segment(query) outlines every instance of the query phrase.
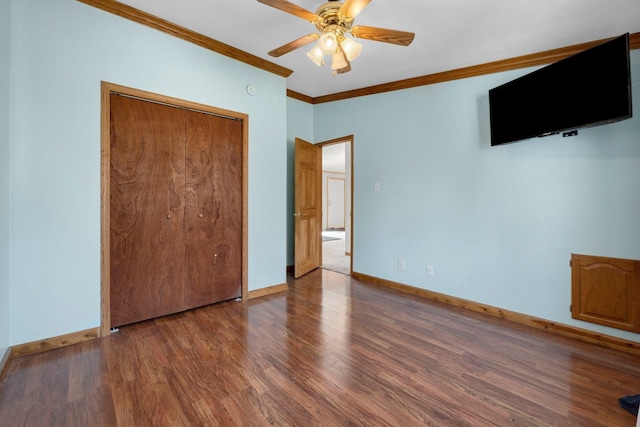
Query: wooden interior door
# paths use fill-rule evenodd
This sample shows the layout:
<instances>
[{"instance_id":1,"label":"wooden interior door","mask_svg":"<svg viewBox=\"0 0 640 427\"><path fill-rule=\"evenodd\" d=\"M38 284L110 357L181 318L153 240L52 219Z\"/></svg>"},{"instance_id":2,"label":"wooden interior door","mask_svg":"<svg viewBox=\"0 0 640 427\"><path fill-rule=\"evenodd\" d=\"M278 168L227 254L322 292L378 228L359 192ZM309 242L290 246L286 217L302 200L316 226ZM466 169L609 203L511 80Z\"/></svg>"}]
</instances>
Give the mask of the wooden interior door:
<instances>
[{"instance_id":1,"label":"wooden interior door","mask_svg":"<svg viewBox=\"0 0 640 427\"><path fill-rule=\"evenodd\" d=\"M184 110L113 94L110 96L111 108L110 217L110 292L111 328L179 311L183 309L184 292L184 172L185 152L184 133L185 123Z\"/></svg>"},{"instance_id":2,"label":"wooden interior door","mask_svg":"<svg viewBox=\"0 0 640 427\"><path fill-rule=\"evenodd\" d=\"M242 276L242 121L191 111L188 115L186 146L186 200L185 217L186 245L185 264L185 309L191 308L240 297Z\"/></svg>"},{"instance_id":3,"label":"wooden interior door","mask_svg":"<svg viewBox=\"0 0 640 427\"><path fill-rule=\"evenodd\" d=\"M296 137L295 144L294 166L295 172L294 195L294 214L295 218L294 225L294 276L297 278L318 267L322 264L321 230L322 212L322 148Z\"/></svg>"}]
</instances>

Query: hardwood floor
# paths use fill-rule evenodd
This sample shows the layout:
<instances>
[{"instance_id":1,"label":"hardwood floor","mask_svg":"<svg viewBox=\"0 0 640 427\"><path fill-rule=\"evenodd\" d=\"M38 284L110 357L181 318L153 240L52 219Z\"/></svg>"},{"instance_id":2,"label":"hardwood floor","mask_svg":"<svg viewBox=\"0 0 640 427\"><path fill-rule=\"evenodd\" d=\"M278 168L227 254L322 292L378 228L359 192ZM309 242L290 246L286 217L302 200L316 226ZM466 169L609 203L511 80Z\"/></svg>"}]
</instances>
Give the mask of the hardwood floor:
<instances>
[{"instance_id":1,"label":"hardwood floor","mask_svg":"<svg viewBox=\"0 0 640 427\"><path fill-rule=\"evenodd\" d=\"M636 417L619 407L618 397L640 393L640 359L636 356L574 340L484 315L450 307L358 281L339 273L318 269L300 279L291 281L287 292L249 301L231 301L125 327L108 337L13 360L0 389L0 426L257 426L280 425L303 426L404 426L421 425L444 426L634 426Z\"/></svg>"}]
</instances>

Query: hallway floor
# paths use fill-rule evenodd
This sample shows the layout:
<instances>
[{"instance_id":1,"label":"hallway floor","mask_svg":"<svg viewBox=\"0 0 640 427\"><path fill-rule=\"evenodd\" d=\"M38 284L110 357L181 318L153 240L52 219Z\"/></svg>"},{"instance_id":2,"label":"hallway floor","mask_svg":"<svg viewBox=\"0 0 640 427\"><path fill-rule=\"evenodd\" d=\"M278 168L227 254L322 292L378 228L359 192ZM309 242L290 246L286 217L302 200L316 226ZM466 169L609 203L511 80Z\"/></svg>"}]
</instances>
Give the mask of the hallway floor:
<instances>
[{"instance_id":1,"label":"hallway floor","mask_svg":"<svg viewBox=\"0 0 640 427\"><path fill-rule=\"evenodd\" d=\"M322 268L349 275L350 273L350 256L345 254L345 231L333 230L322 231L323 238L322 247L323 252L322 255ZM335 239L324 241L324 237Z\"/></svg>"}]
</instances>

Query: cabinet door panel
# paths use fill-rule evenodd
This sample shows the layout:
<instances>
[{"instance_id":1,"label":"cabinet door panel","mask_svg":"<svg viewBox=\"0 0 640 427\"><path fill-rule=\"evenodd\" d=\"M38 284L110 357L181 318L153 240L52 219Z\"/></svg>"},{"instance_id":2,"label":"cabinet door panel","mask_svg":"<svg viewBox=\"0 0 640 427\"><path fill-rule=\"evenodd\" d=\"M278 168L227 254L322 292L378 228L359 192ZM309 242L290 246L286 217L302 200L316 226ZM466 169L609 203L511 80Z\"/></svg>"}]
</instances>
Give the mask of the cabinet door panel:
<instances>
[{"instance_id":1,"label":"cabinet door panel","mask_svg":"<svg viewBox=\"0 0 640 427\"><path fill-rule=\"evenodd\" d=\"M635 332L640 332L640 261L598 256L572 254L572 318Z\"/></svg>"},{"instance_id":2,"label":"cabinet door panel","mask_svg":"<svg viewBox=\"0 0 640 427\"><path fill-rule=\"evenodd\" d=\"M185 306L191 308L241 296L242 188L242 122L203 113L189 112L187 130L186 157L186 206L185 213L186 249Z\"/></svg>"},{"instance_id":3,"label":"cabinet door panel","mask_svg":"<svg viewBox=\"0 0 640 427\"><path fill-rule=\"evenodd\" d=\"M185 119L184 112L178 109L113 94L111 98L110 243L110 271L111 327L119 326L183 310L184 280L184 135Z\"/></svg>"}]
</instances>

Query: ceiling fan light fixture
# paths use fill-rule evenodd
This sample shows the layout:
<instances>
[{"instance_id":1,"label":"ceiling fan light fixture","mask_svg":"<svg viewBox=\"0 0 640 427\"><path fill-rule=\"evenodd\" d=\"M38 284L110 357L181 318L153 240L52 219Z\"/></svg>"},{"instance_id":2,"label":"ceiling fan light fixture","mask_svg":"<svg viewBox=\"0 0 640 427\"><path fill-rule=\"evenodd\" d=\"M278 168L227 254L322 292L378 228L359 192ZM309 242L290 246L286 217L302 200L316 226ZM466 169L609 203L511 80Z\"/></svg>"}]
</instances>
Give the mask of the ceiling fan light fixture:
<instances>
[{"instance_id":1,"label":"ceiling fan light fixture","mask_svg":"<svg viewBox=\"0 0 640 427\"><path fill-rule=\"evenodd\" d=\"M337 50L332 56L332 62L331 69L333 70L337 70L342 69L348 66L348 64L342 51L341 50Z\"/></svg>"},{"instance_id":2,"label":"ceiling fan light fixture","mask_svg":"<svg viewBox=\"0 0 640 427\"><path fill-rule=\"evenodd\" d=\"M337 37L335 33L331 31L325 31L320 37L318 41L318 45L320 50L325 54L329 55L334 53L338 47L338 41Z\"/></svg>"},{"instance_id":3,"label":"ceiling fan light fixture","mask_svg":"<svg viewBox=\"0 0 640 427\"><path fill-rule=\"evenodd\" d=\"M259 2L306 20L316 26L317 32L309 34L270 51L268 55L275 57L279 57L294 50L317 41L317 43L306 55L319 66L324 65L324 55L332 55L331 62L332 75L343 74L351 71L351 62L359 56L363 48L361 44L345 36L349 34L355 38L387 43L404 46L410 46L416 33L361 25L354 25L354 18L373 0L329 0L316 9L314 13L287 0L256 0Z\"/></svg>"},{"instance_id":4,"label":"ceiling fan light fixture","mask_svg":"<svg viewBox=\"0 0 640 427\"><path fill-rule=\"evenodd\" d=\"M324 65L324 54L318 45L316 44L313 49L307 52L307 56L316 64L320 66Z\"/></svg>"},{"instance_id":5,"label":"ceiling fan light fixture","mask_svg":"<svg viewBox=\"0 0 640 427\"><path fill-rule=\"evenodd\" d=\"M358 57L362 50L362 44L354 41L354 40L349 38L345 38L341 43L341 47L346 55L348 60L352 61Z\"/></svg>"}]
</instances>

